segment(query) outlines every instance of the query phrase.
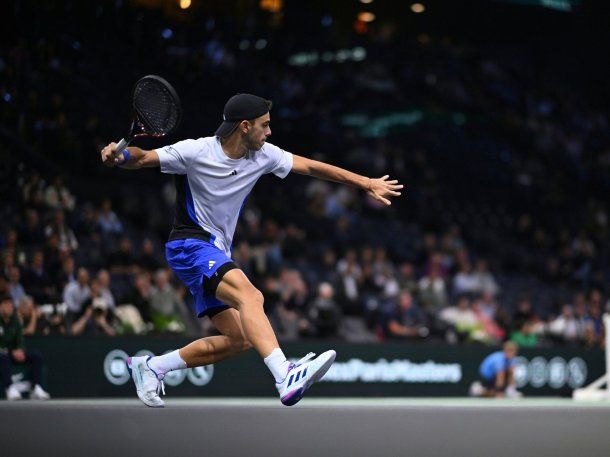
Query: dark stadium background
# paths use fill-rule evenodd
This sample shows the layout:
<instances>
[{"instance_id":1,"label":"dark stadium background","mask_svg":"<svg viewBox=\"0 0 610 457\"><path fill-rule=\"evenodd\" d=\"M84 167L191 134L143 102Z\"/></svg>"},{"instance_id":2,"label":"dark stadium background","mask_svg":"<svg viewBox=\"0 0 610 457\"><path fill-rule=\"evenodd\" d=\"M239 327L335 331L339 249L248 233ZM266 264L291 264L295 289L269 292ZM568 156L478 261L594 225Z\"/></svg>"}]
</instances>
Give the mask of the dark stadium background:
<instances>
[{"instance_id":1,"label":"dark stadium background","mask_svg":"<svg viewBox=\"0 0 610 457\"><path fill-rule=\"evenodd\" d=\"M195 1L184 11L176 1L44 1L7 1L3 6L0 54L1 239L4 289L12 266L18 267L25 292L34 296L34 305L61 303L76 268L85 267L93 279L101 268L110 270L110 292L117 304L135 303L153 335L164 334L168 320L180 323L174 332L197 336L214 330L189 318L190 296L171 278L171 311L152 309L137 285L157 293L155 271L164 267L163 246L172 218L171 178L151 169L137 172L103 168L98 157L101 147L127 133L131 87L141 75L162 74L176 87L184 106L184 121L171 138L136 142L150 148L186 138L211 135L220 121L223 102L235 92L252 92L273 100L271 142L291 151L376 177L386 173L406 184L406 192L388 208L380 208L361 194L293 175L284 182L265 176L252 194L237 230L234 256L266 296L266 308L283 341L327 340L473 345L493 348L509 337L535 348L600 349L605 338L600 314L608 307L608 208L610 153L608 146L608 24L602 2L572 1L541 2L479 1L424 1L425 12L416 15L410 2ZM76 205L64 209L65 226L52 225L56 210L45 192L59 175ZM455 307L461 299L467 313L480 319L474 329L448 320L441 310ZM104 199L122 225L120 229L101 227L98 220ZM32 274L34 252L43 251L47 283L41 285ZM27 211L38 216L41 238L24 240ZM41 332L70 333L70 324L39 322ZM410 336L399 339L389 328L392 320L408 326ZM109 313L108 318L117 334L133 331ZM333 288L334 298L319 296L318 287L325 281ZM141 248L144 239L150 239L155 253L143 259ZM431 277L445 288L442 294L425 289ZM361 12L373 12L374 22L357 22ZM481 267L476 279L466 266ZM120 252L120 244L131 244L131 252ZM350 262L360 274L345 273ZM104 333L93 325L85 333ZM70 230L79 245L70 245Z\"/></svg>"}]
</instances>

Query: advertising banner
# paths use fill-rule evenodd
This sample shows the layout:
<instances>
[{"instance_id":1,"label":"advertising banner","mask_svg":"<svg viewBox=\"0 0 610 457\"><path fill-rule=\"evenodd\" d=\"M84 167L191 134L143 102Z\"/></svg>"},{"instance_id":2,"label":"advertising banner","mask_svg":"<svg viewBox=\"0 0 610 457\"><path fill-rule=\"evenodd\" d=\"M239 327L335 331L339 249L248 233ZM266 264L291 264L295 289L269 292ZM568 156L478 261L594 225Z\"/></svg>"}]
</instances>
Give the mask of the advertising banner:
<instances>
[{"instance_id":1,"label":"advertising banner","mask_svg":"<svg viewBox=\"0 0 610 457\"><path fill-rule=\"evenodd\" d=\"M338 354L336 362L323 380L315 388L315 396L466 396L471 383L478 379L478 370L483 358L499 349L480 346L463 346L396 344L363 344L303 342L283 345L284 353L297 359L311 351L318 352L333 348ZM188 340L177 338L150 338L146 337L104 338L41 337L28 339L28 347L39 349L45 356L47 388L56 397L134 397L134 388L124 363L128 355L161 354L183 346ZM574 388L582 387L604 374L604 351L567 348L521 350L516 372L518 388L527 395L544 396L569 396ZM262 361L253 350L218 364L170 373L165 379L168 395L212 397L225 396L276 396L273 380Z\"/></svg>"}]
</instances>

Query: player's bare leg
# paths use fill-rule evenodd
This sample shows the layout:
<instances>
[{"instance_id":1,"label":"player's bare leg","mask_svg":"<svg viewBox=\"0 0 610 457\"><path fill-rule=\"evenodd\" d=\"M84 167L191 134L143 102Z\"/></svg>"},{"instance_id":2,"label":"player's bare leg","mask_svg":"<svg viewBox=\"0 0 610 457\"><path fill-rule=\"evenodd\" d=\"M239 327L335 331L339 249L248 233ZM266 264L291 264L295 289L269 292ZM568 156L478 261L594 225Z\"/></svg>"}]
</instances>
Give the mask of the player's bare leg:
<instances>
[{"instance_id":1,"label":"player's bare leg","mask_svg":"<svg viewBox=\"0 0 610 457\"><path fill-rule=\"evenodd\" d=\"M211 319L216 328L222 335L203 338L196 340L179 350L179 354L189 368L208 365L219 362L236 355L251 348L252 346L246 337L241 324L240 316L237 310L231 308L217 314Z\"/></svg>"},{"instance_id":2,"label":"player's bare leg","mask_svg":"<svg viewBox=\"0 0 610 457\"><path fill-rule=\"evenodd\" d=\"M312 384L322 378L335 360L336 354L333 350L327 351L317 357L312 352L294 364L290 363L280 348L276 337L263 308L264 299L261 292L253 286L242 271L238 269L234 269L227 272L218 286L215 297L238 310L242 326L246 337L261 356L274 377L282 403L289 406L296 404Z\"/></svg>"},{"instance_id":3,"label":"player's bare leg","mask_svg":"<svg viewBox=\"0 0 610 457\"><path fill-rule=\"evenodd\" d=\"M216 293L216 298L239 311L240 319L246 338L263 358L269 356L279 345L277 339L263 308L264 299L262 293L254 287L242 271L238 269L234 269L227 272L218 286Z\"/></svg>"}]
</instances>

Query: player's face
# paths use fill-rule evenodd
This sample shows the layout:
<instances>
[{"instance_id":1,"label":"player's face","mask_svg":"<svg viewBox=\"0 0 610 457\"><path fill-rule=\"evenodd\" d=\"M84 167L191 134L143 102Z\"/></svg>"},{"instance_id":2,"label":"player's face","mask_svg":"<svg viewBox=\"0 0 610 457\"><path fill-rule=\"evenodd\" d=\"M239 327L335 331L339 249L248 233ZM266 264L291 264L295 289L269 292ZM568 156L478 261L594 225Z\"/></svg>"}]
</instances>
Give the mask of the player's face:
<instances>
[{"instance_id":1,"label":"player's face","mask_svg":"<svg viewBox=\"0 0 610 457\"><path fill-rule=\"evenodd\" d=\"M255 150L261 149L269 136L271 136L270 121L270 115L267 113L250 123L251 127L245 137L246 145L248 149Z\"/></svg>"}]
</instances>

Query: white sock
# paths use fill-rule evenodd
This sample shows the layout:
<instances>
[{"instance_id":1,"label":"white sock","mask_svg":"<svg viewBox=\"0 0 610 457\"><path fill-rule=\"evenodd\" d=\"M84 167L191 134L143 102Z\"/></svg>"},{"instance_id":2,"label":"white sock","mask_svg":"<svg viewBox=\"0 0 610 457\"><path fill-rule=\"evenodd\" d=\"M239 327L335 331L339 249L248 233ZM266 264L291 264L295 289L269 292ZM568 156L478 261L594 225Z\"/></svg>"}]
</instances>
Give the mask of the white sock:
<instances>
[{"instance_id":1,"label":"white sock","mask_svg":"<svg viewBox=\"0 0 610 457\"><path fill-rule=\"evenodd\" d=\"M185 369L187 368L187 363L180 357L178 349L169 353L159 356L152 357L148 362L149 367L155 372L160 379L164 377L167 372L176 370Z\"/></svg>"},{"instance_id":2,"label":"white sock","mask_svg":"<svg viewBox=\"0 0 610 457\"><path fill-rule=\"evenodd\" d=\"M280 348L277 348L272 351L272 353L263 359L265 363L271 372L275 379L276 383L281 383L285 379L290 363L286 358L283 352Z\"/></svg>"}]
</instances>

